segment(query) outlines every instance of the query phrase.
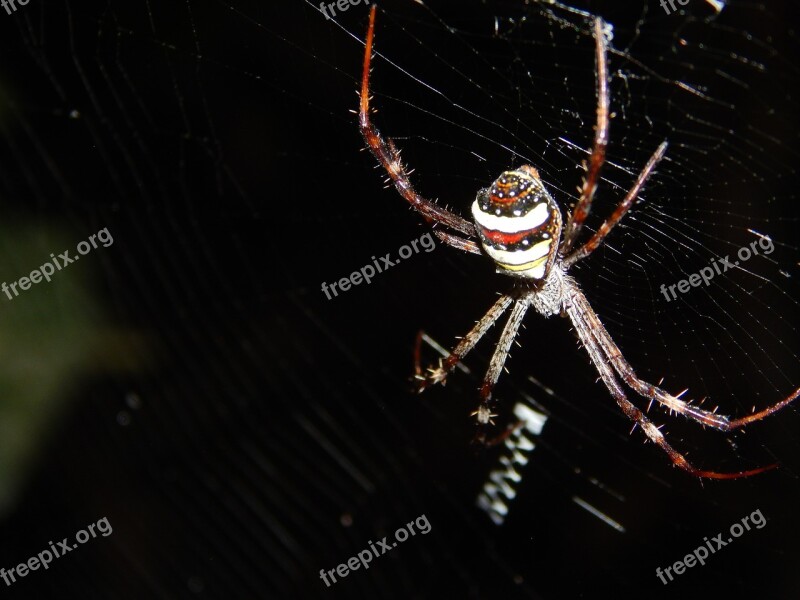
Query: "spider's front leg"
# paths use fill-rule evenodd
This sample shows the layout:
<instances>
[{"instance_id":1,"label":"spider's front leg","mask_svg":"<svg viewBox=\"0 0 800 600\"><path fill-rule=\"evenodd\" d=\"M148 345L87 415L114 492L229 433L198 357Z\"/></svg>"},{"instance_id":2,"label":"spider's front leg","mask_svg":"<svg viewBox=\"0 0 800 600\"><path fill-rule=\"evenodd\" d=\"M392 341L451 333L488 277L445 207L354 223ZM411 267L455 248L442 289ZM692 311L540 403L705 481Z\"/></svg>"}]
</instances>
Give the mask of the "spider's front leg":
<instances>
[{"instance_id":1,"label":"spider's front leg","mask_svg":"<svg viewBox=\"0 0 800 600\"><path fill-rule=\"evenodd\" d=\"M474 347L503 313L507 310L512 301L510 296L505 295L500 297L490 309L462 339L444 360L440 359L437 367L433 367L423 370L420 363L422 337L421 332L417 338L415 353L415 380L418 393L424 391L428 386L438 383L444 383L447 376L455 367Z\"/></svg>"},{"instance_id":2,"label":"spider's front leg","mask_svg":"<svg viewBox=\"0 0 800 600\"><path fill-rule=\"evenodd\" d=\"M585 164L587 171L581 190L579 199L566 224L562 240L561 249L562 254L568 254L574 245L592 206L593 199L599 180L600 172L605 161L606 149L609 137L609 93L607 63L607 43L602 19L596 18L594 24L594 33L596 48L597 106L596 113L595 138L593 147L588 164Z\"/></svg>"},{"instance_id":3,"label":"spider's front leg","mask_svg":"<svg viewBox=\"0 0 800 600\"><path fill-rule=\"evenodd\" d=\"M604 221L592 237L581 246L564 257L563 264L567 269L578 261L588 256L599 247L610 232L628 212L655 168L664 156L668 145L666 141L661 143L646 164L632 187L609 218ZM562 243L562 252L565 250Z\"/></svg>"},{"instance_id":4,"label":"spider's front leg","mask_svg":"<svg viewBox=\"0 0 800 600\"><path fill-rule=\"evenodd\" d=\"M429 220L449 227L469 237L475 236L475 230L472 223L450 211L420 196L412 186L407 170L401 162L399 151L391 140L385 140L371 119L370 96L369 86L376 12L376 5L372 4L370 12L368 29L365 44L359 106L359 127L367 146L388 174L398 192L408 201L411 206Z\"/></svg>"}]
</instances>

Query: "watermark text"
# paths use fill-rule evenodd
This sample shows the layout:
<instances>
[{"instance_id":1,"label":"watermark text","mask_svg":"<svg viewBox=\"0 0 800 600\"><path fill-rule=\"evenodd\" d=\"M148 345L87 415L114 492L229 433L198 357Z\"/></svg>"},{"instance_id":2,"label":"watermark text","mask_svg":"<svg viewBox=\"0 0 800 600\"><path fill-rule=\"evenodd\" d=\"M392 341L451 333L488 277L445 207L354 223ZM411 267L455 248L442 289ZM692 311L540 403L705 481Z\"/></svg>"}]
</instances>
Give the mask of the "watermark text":
<instances>
[{"instance_id":1,"label":"watermark text","mask_svg":"<svg viewBox=\"0 0 800 600\"><path fill-rule=\"evenodd\" d=\"M324 2L320 3L320 10L328 21L336 16L336 8L341 12L348 10L350 6L355 6L361 3L362 0L337 0L336 2L328 3ZM370 4L369 0L363 0L366 5L369 6ZM330 16L327 12L330 11Z\"/></svg>"},{"instance_id":2,"label":"watermark text","mask_svg":"<svg viewBox=\"0 0 800 600\"><path fill-rule=\"evenodd\" d=\"M420 247L428 253L435 249L436 245L432 236L430 232L424 234L417 240L412 240L409 245L401 246L398 252L399 257L392 260L391 253L387 253L379 259L374 256L370 257L374 263L363 266L359 271L355 271L348 277L341 278L338 282L328 283L323 282L321 289L329 300L339 295L339 291L348 291L350 287L359 285L363 282L369 284L375 275L382 272L415 254L420 252Z\"/></svg>"},{"instance_id":3,"label":"watermark text","mask_svg":"<svg viewBox=\"0 0 800 600\"><path fill-rule=\"evenodd\" d=\"M114 532L106 516L94 523L90 524L85 530L79 530L75 535L76 543L70 545L68 537L54 545L52 541L48 542L50 548L43 550L23 563L9 569L0 568L0 578L9 586L16 581L16 577L25 577L31 571L37 570L42 566L46 571L54 558L59 558L77 548L79 544L84 544L91 538L98 537L95 528L105 537Z\"/></svg>"},{"instance_id":4,"label":"watermark text","mask_svg":"<svg viewBox=\"0 0 800 600\"><path fill-rule=\"evenodd\" d=\"M691 553L663 570L658 566L655 573L664 585L674 580L671 570L677 575L684 574L686 567L691 568L698 564L705 565L705 560L712 554L743 534L745 530L750 531L752 522L756 529L762 529L766 524L766 520L759 509L741 519L741 523L734 523L730 528L730 536L727 541L722 538L725 534L721 533L711 539L704 537L705 544L701 545ZM665 573L669 580L664 577Z\"/></svg>"},{"instance_id":5,"label":"watermark text","mask_svg":"<svg viewBox=\"0 0 800 600\"><path fill-rule=\"evenodd\" d=\"M398 542L404 542L408 537L416 535L415 526L421 534L426 535L431 531L431 526L425 514L399 528L395 533L396 541L390 544L387 540L388 535L376 542L377 546L371 541L368 542L368 547L335 568L327 571L320 569L320 577L328 588L331 584L329 577L333 583L337 583L336 574L341 578L346 577L350 571L355 571L362 567L366 570L373 559L383 555L397 546Z\"/></svg>"},{"instance_id":6,"label":"watermark text","mask_svg":"<svg viewBox=\"0 0 800 600\"><path fill-rule=\"evenodd\" d=\"M77 246L78 255L70 257L69 249L56 257L54 253L49 254L53 262L48 261L37 269L31 272L29 276L22 277L18 280L10 283L2 282L0 289L7 295L8 299L12 300L19 295L18 286L21 291L27 291L34 284L39 284L44 278L48 283L54 274L73 262L79 260L80 256L88 254L92 249L98 247L98 240L105 247L112 245L114 240L106 227L89 237L88 240L81 241Z\"/></svg>"},{"instance_id":7,"label":"watermark text","mask_svg":"<svg viewBox=\"0 0 800 600\"><path fill-rule=\"evenodd\" d=\"M682 293L688 292L690 287L698 287L702 283L707 286L715 275L720 275L730 269L738 267L740 263L748 260L753 256L759 254L759 246L765 255L771 254L775 249L772 240L766 236L760 236L758 240L752 241L749 246L742 246L737 253L739 260L730 261L729 255L717 259L713 259L710 266L703 267L699 273L693 273L689 277L669 286L662 284L660 290L668 302L677 298L676 289Z\"/></svg>"}]
</instances>

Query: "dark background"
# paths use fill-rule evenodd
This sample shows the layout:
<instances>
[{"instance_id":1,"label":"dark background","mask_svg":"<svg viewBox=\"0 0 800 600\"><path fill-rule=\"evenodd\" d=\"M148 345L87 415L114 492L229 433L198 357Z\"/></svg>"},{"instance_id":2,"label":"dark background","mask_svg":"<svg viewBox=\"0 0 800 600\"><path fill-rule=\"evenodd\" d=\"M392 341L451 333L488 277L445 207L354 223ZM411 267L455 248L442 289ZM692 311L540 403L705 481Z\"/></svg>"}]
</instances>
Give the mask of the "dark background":
<instances>
[{"instance_id":1,"label":"dark background","mask_svg":"<svg viewBox=\"0 0 800 600\"><path fill-rule=\"evenodd\" d=\"M652 410L677 446L702 468L733 471L778 462L782 468L748 480L701 482L674 468L617 410L565 321L530 316L498 391L501 407L532 400L550 416L502 527L495 526L474 501L502 451L471 446L477 382L493 348L485 342L465 361L472 371L418 397L410 391L413 339L421 327L446 347L480 317L507 283L485 260L438 246L329 301L319 289L429 230L383 182L358 133L354 114L367 9L359 4L330 22L304 2L257 3L31 2L12 16L0 11L0 189L5 281L13 280L105 226L115 239L55 279L2 306L5 406L4 443L21 477L6 482L0 565L9 568L105 516L114 529L0 591L4 598L360 598L797 597L799 415L793 409L726 437ZM647 377L719 397L720 412L740 414L775 401L797 385L796 279L796 42L789 3L732 5L713 23L706 2L692 0L687 13L666 16L656 3L582 3L616 25L612 66L641 76L614 80L611 160L635 173L662 138L671 140L671 154L653 183L652 201L618 235L615 252L603 250L575 272L628 358ZM594 114L593 46L579 13L510 3L430 3L431 10L400 0L380 5L376 48L411 75L376 59L374 78L379 127L398 138L419 189L465 215L474 192L510 165L534 161L554 190L573 198L581 156L557 138L588 146ZM657 290L741 246L751 218L767 224L778 249L758 285L733 273L729 293L664 304ZM318 576L423 513L432 527L329 589ZM768 520L665 587L654 574L758 509ZM597 213L607 214L634 176L612 166ZM684 76L725 103L702 101L673 85ZM576 495L625 526L620 533L576 505ZM34 404L35 384L58 401ZM681 54L681 39L705 41ZM727 66L726 88L714 65ZM626 256L648 265L643 276Z\"/></svg>"}]
</instances>

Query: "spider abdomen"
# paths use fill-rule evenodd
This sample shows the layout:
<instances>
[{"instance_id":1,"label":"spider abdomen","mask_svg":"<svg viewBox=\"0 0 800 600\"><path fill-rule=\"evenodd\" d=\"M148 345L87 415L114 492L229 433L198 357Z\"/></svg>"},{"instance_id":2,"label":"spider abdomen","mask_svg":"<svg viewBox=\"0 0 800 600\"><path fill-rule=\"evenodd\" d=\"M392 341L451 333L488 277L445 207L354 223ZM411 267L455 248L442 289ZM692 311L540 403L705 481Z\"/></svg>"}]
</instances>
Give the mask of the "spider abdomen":
<instances>
[{"instance_id":1,"label":"spider abdomen","mask_svg":"<svg viewBox=\"0 0 800 600\"><path fill-rule=\"evenodd\" d=\"M544 187L535 168L526 165L516 170L503 172L487 190L483 190L472 205L473 216L483 249L495 261L498 271L512 276L539 280L544 279L552 266L557 250L561 228L561 214L555 202Z\"/></svg>"}]
</instances>

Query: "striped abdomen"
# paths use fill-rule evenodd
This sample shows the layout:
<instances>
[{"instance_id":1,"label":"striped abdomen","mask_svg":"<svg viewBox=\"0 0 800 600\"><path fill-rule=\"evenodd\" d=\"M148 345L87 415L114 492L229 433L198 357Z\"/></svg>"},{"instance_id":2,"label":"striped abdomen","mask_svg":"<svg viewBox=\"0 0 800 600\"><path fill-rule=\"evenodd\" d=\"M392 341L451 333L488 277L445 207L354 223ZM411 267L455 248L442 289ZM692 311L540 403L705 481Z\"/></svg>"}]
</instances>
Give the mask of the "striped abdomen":
<instances>
[{"instance_id":1,"label":"striped abdomen","mask_svg":"<svg viewBox=\"0 0 800 600\"><path fill-rule=\"evenodd\" d=\"M556 255L561 229L561 214L554 201L544 187L536 170L529 166L523 166L516 170L504 172L488 189L480 193L472 206L473 218L484 250L495 262L499 272L518 277L544 280L551 267Z\"/></svg>"}]
</instances>

